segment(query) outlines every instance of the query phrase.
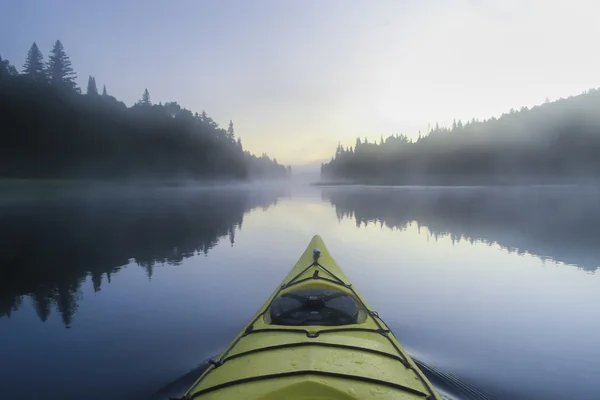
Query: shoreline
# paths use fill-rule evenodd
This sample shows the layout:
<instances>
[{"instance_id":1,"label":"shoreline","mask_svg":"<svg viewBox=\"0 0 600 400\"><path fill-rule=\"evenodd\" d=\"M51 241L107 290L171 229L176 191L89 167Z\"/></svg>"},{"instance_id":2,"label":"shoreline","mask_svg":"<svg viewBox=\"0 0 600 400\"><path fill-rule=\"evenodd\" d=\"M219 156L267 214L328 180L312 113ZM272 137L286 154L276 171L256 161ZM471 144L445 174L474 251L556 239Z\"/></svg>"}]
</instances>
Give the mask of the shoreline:
<instances>
[{"instance_id":1,"label":"shoreline","mask_svg":"<svg viewBox=\"0 0 600 400\"><path fill-rule=\"evenodd\" d=\"M320 180L311 182L310 186L382 186L405 187L471 187L494 186L557 186L600 185L600 177L524 177L520 178L500 177L492 177L473 179L458 177L412 177L408 179L360 179Z\"/></svg>"}]
</instances>

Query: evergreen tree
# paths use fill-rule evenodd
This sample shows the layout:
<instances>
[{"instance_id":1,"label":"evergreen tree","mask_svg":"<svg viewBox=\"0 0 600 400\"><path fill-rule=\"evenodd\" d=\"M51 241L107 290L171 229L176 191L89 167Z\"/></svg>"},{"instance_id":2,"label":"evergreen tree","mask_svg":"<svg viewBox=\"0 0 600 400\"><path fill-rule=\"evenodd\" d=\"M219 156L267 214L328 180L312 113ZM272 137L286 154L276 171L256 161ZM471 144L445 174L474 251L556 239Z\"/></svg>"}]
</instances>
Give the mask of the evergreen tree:
<instances>
[{"instance_id":1,"label":"evergreen tree","mask_svg":"<svg viewBox=\"0 0 600 400\"><path fill-rule=\"evenodd\" d=\"M93 284L93 288L94 292L98 292L101 290L102 278L102 273L99 271L92 271L91 274L91 279Z\"/></svg>"},{"instance_id":2,"label":"evergreen tree","mask_svg":"<svg viewBox=\"0 0 600 400\"><path fill-rule=\"evenodd\" d=\"M18 72L14 66L10 64L9 60L3 59L0 55L0 76L9 75L18 75Z\"/></svg>"},{"instance_id":3,"label":"evergreen tree","mask_svg":"<svg viewBox=\"0 0 600 400\"><path fill-rule=\"evenodd\" d=\"M229 125L227 131L227 137L231 142L235 142L235 136L233 124L232 120L230 120Z\"/></svg>"},{"instance_id":4,"label":"evergreen tree","mask_svg":"<svg viewBox=\"0 0 600 400\"><path fill-rule=\"evenodd\" d=\"M87 90L87 95L91 95L96 96L98 95L98 92L95 80L95 78L91 76L89 76Z\"/></svg>"},{"instance_id":5,"label":"evergreen tree","mask_svg":"<svg viewBox=\"0 0 600 400\"><path fill-rule=\"evenodd\" d=\"M24 65L23 66L23 73L38 82L46 82L47 80L44 68L43 56L35 41L31 47L29 51Z\"/></svg>"},{"instance_id":6,"label":"evergreen tree","mask_svg":"<svg viewBox=\"0 0 600 400\"><path fill-rule=\"evenodd\" d=\"M232 227L229 232L229 240L232 248L235 242L235 229L236 228Z\"/></svg>"},{"instance_id":7,"label":"evergreen tree","mask_svg":"<svg viewBox=\"0 0 600 400\"><path fill-rule=\"evenodd\" d=\"M103 84L103 89L102 96L107 96L106 86L104 85Z\"/></svg>"},{"instance_id":8,"label":"evergreen tree","mask_svg":"<svg viewBox=\"0 0 600 400\"><path fill-rule=\"evenodd\" d=\"M34 309L35 309L38 316L42 322L46 322L50 314L51 310L51 299L52 292L44 288L45 289L37 290L30 295L32 300Z\"/></svg>"},{"instance_id":9,"label":"evergreen tree","mask_svg":"<svg viewBox=\"0 0 600 400\"><path fill-rule=\"evenodd\" d=\"M57 40L51 52L47 66L47 74L50 81L54 85L66 87L72 89L78 88L75 81L76 75L72 67L71 62L64 50L62 43L58 40Z\"/></svg>"},{"instance_id":10,"label":"evergreen tree","mask_svg":"<svg viewBox=\"0 0 600 400\"><path fill-rule=\"evenodd\" d=\"M180 105L176 102L168 102L164 104L164 109L170 114L172 118L174 118L181 113L182 110Z\"/></svg>"},{"instance_id":11,"label":"evergreen tree","mask_svg":"<svg viewBox=\"0 0 600 400\"><path fill-rule=\"evenodd\" d=\"M355 150L354 148L355 152L356 152L358 148L362 145L360 138L357 138L356 141L355 146Z\"/></svg>"},{"instance_id":12,"label":"evergreen tree","mask_svg":"<svg viewBox=\"0 0 600 400\"><path fill-rule=\"evenodd\" d=\"M214 129L218 129L218 124L209 116L207 114L205 110L203 110L200 116L200 120L205 124L206 124L212 128Z\"/></svg>"},{"instance_id":13,"label":"evergreen tree","mask_svg":"<svg viewBox=\"0 0 600 400\"><path fill-rule=\"evenodd\" d=\"M145 106L152 106L151 99L148 89L146 88L144 91L143 96L142 94L141 104Z\"/></svg>"}]
</instances>

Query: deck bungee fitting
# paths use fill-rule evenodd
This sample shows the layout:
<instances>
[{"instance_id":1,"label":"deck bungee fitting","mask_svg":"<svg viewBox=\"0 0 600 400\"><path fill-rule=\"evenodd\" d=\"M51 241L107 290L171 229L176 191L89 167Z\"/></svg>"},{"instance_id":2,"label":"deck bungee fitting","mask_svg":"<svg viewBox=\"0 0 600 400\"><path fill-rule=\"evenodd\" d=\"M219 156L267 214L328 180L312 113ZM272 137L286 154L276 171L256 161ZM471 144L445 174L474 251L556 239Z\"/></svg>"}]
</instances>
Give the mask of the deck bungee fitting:
<instances>
[{"instance_id":1,"label":"deck bungee fitting","mask_svg":"<svg viewBox=\"0 0 600 400\"><path fill-rule=\"evenodd\" d=\"M354 288L328 251L320 236L315 236L287 277L239 334L211 364L184 395L184 400L201 399L221 400L230 399L269 400L284 399L297 400L318 399L322 400L371 399L418 399L443 400L403 348L385 323Z\"/></svg>"}]
</instances>

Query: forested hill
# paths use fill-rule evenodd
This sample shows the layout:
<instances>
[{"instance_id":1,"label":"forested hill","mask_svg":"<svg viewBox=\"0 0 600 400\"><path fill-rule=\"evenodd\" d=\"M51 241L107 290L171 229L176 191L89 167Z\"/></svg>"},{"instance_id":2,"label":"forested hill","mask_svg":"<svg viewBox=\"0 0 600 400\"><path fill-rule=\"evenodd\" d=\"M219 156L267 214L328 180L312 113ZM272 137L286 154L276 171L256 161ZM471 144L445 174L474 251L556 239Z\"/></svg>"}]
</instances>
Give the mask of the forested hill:
<instances>
[{"instance_id":1,"label":"forested hill","mask_svg":"<svg viewBox=\"0 0 600 400\"><path fill-rule=\"evenodd\" d=\"M241 140L236 135L231 120L227 129L222 128L204 112L196 113L181 107L178 103L153 104L148 90L144 90L140 101L129 107L108 94L105 85L100 93L94 77L89 77L86 93L82 94L75 81L76 75L60 41L56 41L47 62L35 43L31 46L21 73L7 60L0 58L0 178L117 178L121 179L136 178L246 179L256 177L285 177L289 170L264 154L258 157L243 149Z\"/></svg>"},{"instance_id":2,"label":"forested hill","mask_svg":"<svg viewBox=\"0 0 600 400\"><path fill-rule=\"evenodd\" d=\"M394 135L373 143L357 139L354 148L338 147L335 155L330 162L322 165L321 174L324 179L347 179L368 182L415 184L493 183L522 181L535 182L553 182L584 178L600 179L600 90L593 89L582 94L531 108L514 109L498 118L493 118L484 121L454 122L452 127L444 128L437 126L416 140L411 140L405 135Z\"/></svg>"}]
</instances>

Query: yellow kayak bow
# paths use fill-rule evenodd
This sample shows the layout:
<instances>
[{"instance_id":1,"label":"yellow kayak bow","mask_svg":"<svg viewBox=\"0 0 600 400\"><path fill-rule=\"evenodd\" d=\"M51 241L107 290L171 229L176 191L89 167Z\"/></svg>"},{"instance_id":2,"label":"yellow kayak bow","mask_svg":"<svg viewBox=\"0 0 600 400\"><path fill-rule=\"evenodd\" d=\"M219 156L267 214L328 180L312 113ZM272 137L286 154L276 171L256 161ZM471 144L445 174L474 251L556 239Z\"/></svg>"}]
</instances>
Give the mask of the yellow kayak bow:
<instances>
[{"instance_id":1,"label":"yellow kayak bow","mask_svg":"<svg viewBox=\"0 0 600 400\"><path fill-rule=\"evenodd\" d=\"M187 392L183 399L216 400L234 399L265 400L288 399L292 400L401 399L442 399L401 345L385 323L356 290L329 253L321 237L315 235L306 250L282 283L237 336L197 380Z\"/></svg>"}]
</instances>

